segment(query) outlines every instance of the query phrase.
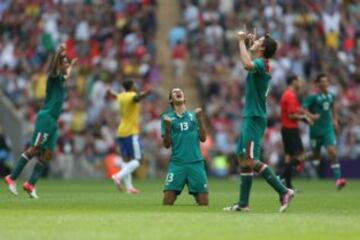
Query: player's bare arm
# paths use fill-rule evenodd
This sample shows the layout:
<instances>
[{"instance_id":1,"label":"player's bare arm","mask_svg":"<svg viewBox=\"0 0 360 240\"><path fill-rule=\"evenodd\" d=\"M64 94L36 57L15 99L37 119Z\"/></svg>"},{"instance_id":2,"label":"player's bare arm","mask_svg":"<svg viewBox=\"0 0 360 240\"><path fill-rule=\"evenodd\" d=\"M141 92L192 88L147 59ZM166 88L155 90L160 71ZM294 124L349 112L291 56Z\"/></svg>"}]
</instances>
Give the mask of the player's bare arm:
<instances>
[{"instance_id":1,"label":"player's bare arm","mask_svg":"<svg viewBox=\"0 0 360 240\"><path fill-rule=\"evenodd\" d=\"M62 56L64 56L66 47L65 48L65 44L61 44L58 50L52 58L50 62L49 69L49 74L53 76L55 76L59 74L59 69L60 63L59 65Z\"/></svg>"},{"instance_id":2,"label":"player's bare arm","mask_svg":"<svg viewBox=\"0 0 360 240\"><path fill-rule=\"evenodd\" d=\"M148 89L140 93L134 97L134 102L139 102L149 95L150 93L151 95L152 90L150 89Z\"/></svg>"},{"instance_id":3,"label":"player's bare arm","mask_svg":"<svg viewBox=\"0 0 360 240\"><path fill-rule=\"evenodd\" d=\"M106 92L105 98L108 99L115 99L118 94L118 93L114 91L110 88L108 88Z\"/></svg>"},{"instance_id":4,"label":"player's bare arm","mask_svg":"<svg viewBox=\"0 0 360 240\"><path fill-rule=\"evenodd\" d=\"M332 114L333 124L335 131L338 131L339 129L339 125L337 115L337 107L335 102L332 108Z\"/></svg>"},{"instance_id":5,"label":"player's bare arm","mask_svg":"<svg viewBox=\"0 0 360 240\"><path fill-rule=\"evenodd\" d=\"M312 125L314 124L314 121L310 116L303 112L304 113L292 113L288 115L289 119L297 121L303 121L307 124Z\"/></svg>"},{"instance_id":6,"label":"player's bare arm","mask_svg":"<svg viewBox=\"0 0 360 240\"><path fill-rule=\"evenodd\" d=\"M73 58L68 66L67 65L65 71L64 78L67 79L70 77L73 67L76 65L77 61L76 57L74 60Z\"/></svg>"},{"instance_id":7,"label":"player's bare arm","mask_svg":"<svg viewBox=\"0 0 360 240\"><path fill-rule=\"evenodd\" d=\"M240 56L240 60L244 68L249 71L253 70L253 64L245 42L247 38L248 34L247 33L243 31L239 31L238 33L239 43Z\"/></svg>"},{"instance_id":8,"label":"player's bare arm","mask_svg":"<svg viewBox=\"0 0 360 240\"><path fill-rule=\"evenodd\" d=\"M170 148L171 146L171 139L170 135L171 125L171 119L169 117L165 117L164 119L165 127L165 133L163 139L163 143L165 148Z\"/></svg>"},{"instance_id":9,"label":"player's bare arm","mask_svg":"<svg viewBox=\"0 0 360 240\"><path fill-rule=\"evenodd\" d=\"M201 142L205 142L206 140L206 136L207 136L205 124L204 119L203 112L201 108L197 108L195 111L197 120L199 125L199 138Z\"/></svg>"}]
</instances>

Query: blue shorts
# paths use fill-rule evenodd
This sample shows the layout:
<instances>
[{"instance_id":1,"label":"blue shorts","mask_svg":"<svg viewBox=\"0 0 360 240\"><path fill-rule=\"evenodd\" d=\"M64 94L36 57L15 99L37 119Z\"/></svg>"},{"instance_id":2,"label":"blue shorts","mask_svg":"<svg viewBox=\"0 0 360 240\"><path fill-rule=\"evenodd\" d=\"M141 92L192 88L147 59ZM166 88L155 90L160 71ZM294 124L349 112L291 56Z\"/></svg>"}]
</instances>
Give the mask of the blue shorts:
<instances>
[{"instance_id":1,"label":"blue shorts","mask_svg":"<svg viewBox=\"0 0 360 240\"><path fill-rule=\"evenodd\" d=\"M118 137L117 140L118 146L119 144L120 151L123 157L126 157L132 159L136 159L140 160L142 157L142 148L140 140L138 135L130 135L132 136L124 137Z\"/></svg>"}]
</instances>

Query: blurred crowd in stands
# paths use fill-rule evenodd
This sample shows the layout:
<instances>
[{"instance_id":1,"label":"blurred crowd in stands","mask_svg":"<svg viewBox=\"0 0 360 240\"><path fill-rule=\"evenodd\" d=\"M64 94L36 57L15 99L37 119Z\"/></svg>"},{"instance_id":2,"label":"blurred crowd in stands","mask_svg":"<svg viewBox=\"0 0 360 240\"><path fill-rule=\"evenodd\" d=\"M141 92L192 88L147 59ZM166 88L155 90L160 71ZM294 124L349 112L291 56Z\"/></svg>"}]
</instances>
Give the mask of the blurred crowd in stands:
<instances>
[{"instance_id":1,"label":"blurred crowd in stands","mask_svg":"<svg viewBox=\"0 0 360 240\"><path fill-rule=\"evenodd\" d=\"M180 0L182 20L175 28L179 34L173 34L172 38L185 43L188 47L196 82L198 85L213 133L216 156L220 157L218 163L213 159L215 165L219 164L219 169L228 168L223 158L231 156L234 151L241 123L241 113L243 102L246 73L239 62L237 44L237 32L242 28L252 32L256 27L258 37L267 32L279 42L276 58L271 63L272 70L271 89L268 99L268 128L265 136L264 149L265 160L275 164L281 159L282 150L279 115L279 100L282 92L286 86L286 77L291 74L298 74L306 83L305 95L314 90L313 81L318 73L324 72L329 74L332 82L331 89L337 96L339 118L342 127L338 135L339 156L343 158L350 159L358 159L360 155L360 9L359 1L343 0L313 1L271 0ZM306 129L304 125L303 138L305 145L310 145Z\"/></svg>"},{"instance_id":2,"label":"blurred crowd in stands","mask_svg":"<svg viewBox=\"0 0 360 240\"><path fill-rule=\"evenodd\" d=\"M66 42L67 54L70 58L79 58L76 71L67 83L69 90L63 113L59 122L60 130L59 146L57 150L57 155L50 167L53 175L68 177L74 176L101 175L103 159L118 147L113 144L119 118L116 104L105 100L106 89L110 87L117 92L123 91L121 84L124 79L135 79L139 91L150 85L161 85L160 69L156 61L156 49L154 40L157 32L157 4L155 0L48 0L44 1L28 0L0 0L0 87L28 121L24 145L29 142L36 113L42 105L45 95L48 61L61 42ZM142 120L141 124L144 134L145 158L149 160L143 166L150 165L151 174L155 174L155 167L162 162L154 160L162 158L160 149L159 116L164 108L159 92L155 91L142 106Z\"/></svg>"},{"instance_id":3,"label":"blurred crowd in stands","mask_svg":"<svg viewBox=\"0 0 360 240\"><path fill-rule=\"evenodd\" d=\"M245 26L249 32L256 28L259 36L268 32L279 42L277 57L271 63L272 70L271 89L268 100L268 127L263 148L265 160L274 165L281 159L282 150L279 115L279 98L286 85L285 80L289 74L299 74L307 84L304 96L314 89L313 80L318 73L325 72L329 74L332 81L331 89L337 96L341 127L338 137L340 158L360 159L360 39L360 4L355 0L304 1L284 0L179 0L173 3L181 6L181 21L170 30L168 37L174 71L174 79L181 87L187 58L191 60L193 73L208 119L210 136L202 149L213 174L220 177L236 172L236 162L233 154L240 128L246 73L239 62L237 46L237 32ZM27 120L25 144L29 142L36 114L44 100L49 58L61 42L66 42L68 56L78 58L79 62L75 72L68 82L69 91L63 114L59 122L60 134L57 156L50 168L53 175L62 177L103 175L101 170L117 148L114 144L115 130L119 120L117 106L105 100L106 89L110 87L121 92L121 82L128 78L135 79L140 90L150 85L161 86L161 70L156 60L157 4L155 0L0 0L0 88ZM168 153L161 145L159 115L166 107L167 101L161 98L161 90L155 88L154 93L143 103L141 122L145 159L140 175L156 176L159 169L165 169ZM302 126L304 144L309 145L306 126Z\"/></svg>"}]
</instances>

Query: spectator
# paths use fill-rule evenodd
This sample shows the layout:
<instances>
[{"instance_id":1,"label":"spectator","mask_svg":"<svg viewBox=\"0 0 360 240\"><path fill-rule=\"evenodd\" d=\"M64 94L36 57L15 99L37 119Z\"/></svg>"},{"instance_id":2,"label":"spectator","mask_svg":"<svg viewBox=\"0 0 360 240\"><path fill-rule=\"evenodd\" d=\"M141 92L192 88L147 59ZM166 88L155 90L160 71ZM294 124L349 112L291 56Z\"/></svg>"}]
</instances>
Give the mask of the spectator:
<instances>
[{"instance_id":1,"label":"spectator","mask_svg":"<svg viewBox=\"0 0 360 240\"><path fill-rule=\"evenodd\" d=\"M179 42L186 43L187 32L182 23L179 23L171 29L168 35L168 41L171 48L173 48L177 46Z\"/></svg>"},{"instance_id":2,"label":"spectator","mask_svg":"<svg viewBox=\"0 0 360 240\"><path fill-rule=\"evenodd\" d=\"M172 56L171 56L173 68L173 74L176 85L181 86L184 76L186 64L186 48L182 42L180 41L178 41L176 46L172 49Z\"/></svg>"}]
</instances>

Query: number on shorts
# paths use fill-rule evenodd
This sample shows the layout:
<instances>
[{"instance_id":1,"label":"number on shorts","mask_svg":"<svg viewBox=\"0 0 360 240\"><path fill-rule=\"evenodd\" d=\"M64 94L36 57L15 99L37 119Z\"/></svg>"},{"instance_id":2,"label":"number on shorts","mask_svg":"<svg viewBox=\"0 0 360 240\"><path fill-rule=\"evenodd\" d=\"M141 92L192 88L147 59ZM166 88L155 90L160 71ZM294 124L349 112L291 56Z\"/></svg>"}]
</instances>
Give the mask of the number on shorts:
<instances>
[{"instance_id":1,"label":"number on shorts","mask_svg":"<svg viewBox=\"0 0 360 240\"><path fill-rule=\"evenodd\" d=\"M41 143L41 144L45 144L47 142L49 135L48 133L44 133L43 136Z\"/></svg>"},{"instance_id":2,"label":"number on shorts","mask_svg":"<svg viewBox=\"0 0 360 240\"><path fill-rule=\"evenodd\" d=\"M173 182L174 178L174 174L172 173L168 173L166 177L166 183L170 183Z\"/></svg>"}]
</instances>

